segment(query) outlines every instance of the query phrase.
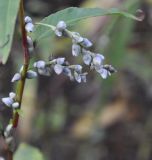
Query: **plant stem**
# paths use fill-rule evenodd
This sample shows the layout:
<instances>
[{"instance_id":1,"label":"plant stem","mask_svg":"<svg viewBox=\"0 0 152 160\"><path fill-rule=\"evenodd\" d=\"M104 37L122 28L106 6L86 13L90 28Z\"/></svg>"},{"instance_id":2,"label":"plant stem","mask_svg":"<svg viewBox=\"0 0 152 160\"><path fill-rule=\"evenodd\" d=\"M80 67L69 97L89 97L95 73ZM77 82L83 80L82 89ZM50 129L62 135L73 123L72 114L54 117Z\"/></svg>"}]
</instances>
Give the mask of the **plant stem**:
<instances>
[{"instance_id":1,"label":"plant stem","mask_svg":"<svg viewBox=\"0 0 152 160\"><path fill-rule=\"evenodd\" d=\"M13 160L13 152L9 150L8 149L7 158L9 160Z\"/></svg>"},{"instance_id":2,"label":"plant stem","mask_svg":"<svg viewBox=\"0 0 152 160\"><path fill-rule=\"evenodd\" d=\"M26 78L26 75L28 70L30 59L28 50L27 37L26 30L25 30L24 13L23 0L20 1L19 15L20 25L22 37L22 43L23 49L24 61L23 68L21 72L21 80L18 82L16 94L16 100L19 104L19 108L20 110L21 106L23 94ZM19 119L19 115L18 110L14 109L13 113L12 122L13 128L17 128ZM8 145L7 147L7 160L13 160L13 152L9 147Z\"/></svg>"},{"instance_id":3,"label":"plant stem","mask_svg":"<svg viewBox=\"0 0 152 160\"><path fill-rule=\"evenodd\" d=\"M19 108L20 110L21 106L23 94L26 78L26 74L28 69L30 59L28 50L27 37L26 31L25 28L24 15L23 0L21 0L20 4L19 15L20 21L20 25L22 37L23 55L24 53L24 62L23 69L21 75L22 78L21 79L18 83L17 90L17 96L16 101L19 102ZM18 126L19 114L17 110L14 110L13 115L12 124L13 122L13 127L16 128Z\"/></svg>"}]
</instances>

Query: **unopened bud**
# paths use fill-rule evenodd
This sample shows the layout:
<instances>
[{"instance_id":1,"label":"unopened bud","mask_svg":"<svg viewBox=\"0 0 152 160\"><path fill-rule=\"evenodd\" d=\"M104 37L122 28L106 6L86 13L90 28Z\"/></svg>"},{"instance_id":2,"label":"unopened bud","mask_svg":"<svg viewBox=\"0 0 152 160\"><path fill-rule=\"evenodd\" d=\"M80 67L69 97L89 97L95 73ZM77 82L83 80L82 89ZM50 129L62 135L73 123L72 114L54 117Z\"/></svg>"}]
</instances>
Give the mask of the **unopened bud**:
<instances>
[{"instance_id":1,"label":"unopened bud","mask_svg":"<svg viewBox=\"0 0 152 160\"><path fill-rule=\"evenodd\" d=\"M85 37L81 43L82 46L86 48L88 48L92 46L93 45L91 41L86 38Z\"/></svg>"},{"instance_id":2,"label":"unopened bud","mask_svg":"<svg viewBox=\"0 0 152 160\"><path fill-rule=\"evenodd\" d=\"M7 137L5 140L8 145L10 145L12 143L13 139L13 137Z\"/></svg>"},{"instance_id":3,"label":"unopened bud","mask_svg":"<svg viewBox=\"0 0 152 160\"><path fill-rule=\"evenodd\" d=\"M32 23L32 18L28 16L27 15L24 19L24 21L27 25L27 23Z\"/></svg>"},{"instance_id":4,"label":"unopened bud","mask_svg":"<svg viewBox=\"0 0 152 160\"><path fill-rule=\"evenodd\" d=\"M59 65L61 64L56 64L54 67L54 69L55 73L59 75L60 74L61 74L63 70L63 66Z\"/></svg>"},{"instance_id":5,"label":"unopened bud","mask_svg":"<svg viewBox=\"0 0 152 160\"><path fill-rule=\"evenodd\" d=\"M56 30L63 31L65 29L66 29L67 26L65 22L63 21L59 21L56 27L58 29Z\"/></svg>"},{"instance_id":6,"label":"unopened bud","mask_svg":"<svg viewBox=\"0 0 152 160\"><path fill-rule=\"evenodd\" d=\"M81 83L82 79L81 80L81 75L76 72L74 72L74 76L75 80L79 83Z\"/></svg>"},{"instance_id":7,"label":"unopened bud","mask_svg":"<svg viewBox=\"0 0 152 160\"><path fill-rule=\"evenodd\" d=\"M18 102L14 102L12 105L12 107L16 109L17 108L19 107L19 103Z\"/></svg>"},{"instance_id":8,"label":"unopened bud","mask_svg":"<svg viewBox=\"0 0 152 160\"><path fill-rule=\"evenodd\" d=\"M0 160L6 160L2 157L0 157Z\"/></svg>"},{"instance_id":9,"label":"unopened bud","mask_svg":"<svg viewBox=\"0 0 152 160\"><path fill-rule=\"evenodd\" d=\"M93 59L93 63L95 66L99 66L102 65L103 59L104 61L104 56L100 54L96 54Z\"/></svg>"},{"instance_id":10,"label":"unopened bud","mask_svg":"<svg viewBox=\"0 0 152 160\"><path fill-rule=\"evenodd\" d=\"M14 125L11 124L7 125L7 126L4 132L4 136L7 138L10 134L11 130L12 130L13 126Z\"/></svg>"},{"instance_id":11,"label":"unopened bud","mask_svg":"<svg viewBox=\"0 0 152 160\"><path fill-rule=\"evenodd\" d=\"M46 64L45 61L40 60L40 61L35 62L33 65L34 67L40 69L44 69Z\"/></svg>"},{"instance_id":12,"label":"unopened bud","mask_svg":"<svg viewBox=\"0 0 152 160\"><path fill-rule=\"evenodd\" d=\"M34 25L31 23L27 23L25 26L26 31L29 32L33 32L34 28Z\"/></svg>"},{"instance_id":13,"label":"unopened bud","mask_svg":"<svg viewBox=\"0 0 152 160\"><path fill-rule=\"evenodd\" d=\"M74 69L75 69L76 72L81 73L82 71L82 66L80 65L75 65Z\"/></svg>"},{"instance_id":14,"label":"unopened bud","mask_svg":"<svg viewBox=\"0 0 152 160\"><path fill-rule=\"evenodd\" d=\"M9 95L10 98L13 99L17 96L16 95L14 92L10 92Z\"/></svg>"},{"instance_id":15,"label":"unopened bud","mask_svg":"<svg viewBox=\"0 0 152 160\"><path fill-rule=\"evenodd\" d=\"M75 43L80 43L84 40L83 36L82 38L78 32L72 32L72 36L74 44Z\"/></svg>"},{"instance_id":16,"label":"unopened bud","mask_svg":"<svg viewBox=\"0 0 152 160\"><path fill-rule=\"evenodd\" d=\"M92 60L92 59L91 55L87 54L86 54L83 56L83 60L86 65L90 65Z\"/></svg>"},{"instance_id":17,"label":"unopened bud","mask_svg":"<svg viewBox=\"0 0 152 160\"><path fill-rule=\"evenodd\" d=\"M76 44L73 44L72 47L72 54L73 56L77 56L81 53L81 49L80 45Z\"/></svg>"},{"instance_id":18,"label":"unopened bud","mask_svg":"<svg viewBox=\"0 0 152 160\"><path fill-rule=\"evenodd\" d=\"M32 38L28 36L27 37L27 42L29 47L31 47L32 46L33 48L33 42Z\"/></svg>"},{"instance_id":19,"label":"unopened bud","mask_svg":"<svg viewBox=\"0 0 152 160\"><path fill-rule=\"evenodd\" d=\"M35 71L29 70L28 72L27 70L26 78L31 79L36 78L37 77L37 73Z\"/></svg>"},{"instance_id":20,"label":"unopened bud","mask_svg":"<svg viewBox=\"0 0 152 160\"><path fill-rule=\"evenodd\" d=\"M57 58L56 61L56 63L61 65L65 62L65 58L63 57L59 58Z\"/></svg>"},{"instance_id":21,"label":"unopened bud","mask_svg":"<svg viewBox=\"0 0 152 160\"><path fill-rule=\"evenodd\" d=\"M11 107L11 106L13 103L13 99L9 97L4 97L6 98L2 98L2 101L6 106Z\"/></svg>"},{"instance_id":22,"label":"unopened bud","mask_svg":"<svg viewBox=\"0 0 152 160\"><path fill-rule=\"evenodd\" d=\"M13 76L13 77L11 81L12 82L19 81L21 78L21 74L17 73Z\"/></svg>"}]
</instances>

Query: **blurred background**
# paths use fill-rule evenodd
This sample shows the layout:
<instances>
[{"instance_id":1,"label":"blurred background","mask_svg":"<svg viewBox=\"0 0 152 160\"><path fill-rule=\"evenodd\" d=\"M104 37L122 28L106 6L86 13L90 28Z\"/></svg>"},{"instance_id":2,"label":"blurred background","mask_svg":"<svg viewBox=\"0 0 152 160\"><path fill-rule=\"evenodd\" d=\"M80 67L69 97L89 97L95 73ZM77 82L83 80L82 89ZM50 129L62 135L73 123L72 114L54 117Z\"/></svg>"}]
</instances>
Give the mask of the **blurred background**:
<instances>
[{"instance_id":1,"label":"blurred background","mask_svg":"<svg viewBox=\"0 0 152 160\"><path fill-rule=\"evenodd\" d=\"M38 80L33 80L27 81L24 94L21 117L19 127L16 135L16 148L20 142L25 142L36 147L42 152L46 160L141 160L152 160L152 0L53 0L25 0L25 7L26 15L31 16L36 23L46 16L57 11L71 6L84 7L96 7L107 8L116 7L134 14L138 16L144 16L139 9L144 12L145 19L141 22L134 21L123 17L115 16L110 16L87 19L78 23L70 29L78 32L85 37L88 37L94 44L93 50L106 56L106 63L111 64L119 71L104 81L97 73L91 72L87 79L87 83L81 83L71 82L68 78L63 75L58 76L53 73L51 77L39 76ZM8 62L5 66L0 65L0 98L5 96L14 88L10 82L12 76L20 67L22 63L22 58L21 37L20 32L17 27L14 38L14 42L11 55ZM42 59L46 60L50 57L66 56L69 61L73 63L81 63L80 59L76 59L71 56L71 40L54 38L49 37L36 44L35 57L32 61ZM11 115L11 111L0 104L0 119L6 127ZM3 154L2 148L0 143L0 149Z\"/></svg>"}]
</instances>

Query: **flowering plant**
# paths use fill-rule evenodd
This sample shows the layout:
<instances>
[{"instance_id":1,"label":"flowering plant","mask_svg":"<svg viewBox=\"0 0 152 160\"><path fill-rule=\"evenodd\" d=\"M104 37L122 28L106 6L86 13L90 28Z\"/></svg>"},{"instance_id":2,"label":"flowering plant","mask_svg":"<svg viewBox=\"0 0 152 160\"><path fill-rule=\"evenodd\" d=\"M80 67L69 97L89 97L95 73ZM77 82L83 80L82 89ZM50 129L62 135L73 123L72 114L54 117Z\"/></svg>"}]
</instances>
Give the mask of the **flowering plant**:
<instances>
[{"instance_id":1,"label":"flowering plant","mask_svg":"<svg viewBox=\"0 0 152 160\"><path fill-rule=\"evenodd\" d=\"M4 127L2 125L0 128L0 133L4 140L5 140L7 153L7 159L12 160L14 151L14 140L13 133L16 129L18 125L19 119L19 112L21 108L22 100L23 93L26 79L31 79L35 78L39 75L51 76L53 70L57 75L62 74L67 76L71 81L75 81L79 83L87 81L87 76L88 72L84 71L83 66L84 65L88 66L90 70L94 70L104 79L117 71L113 66L108 64L104 64L105 57L100 53L96 53L92 51L93 43L88 39L82 36L80 33L68 30L68 27L72 24L82 19L85 19L90 17L108 15L119 15L137 20L141 20L139 18L132 15L128 13L114 8L110 9L92 8L77 8L73 7L60 11L45 18L40 22L34 23L32 19L28 16L24 17L24 11L23 0L15 0L13 1L7 0L2 3L6 4L9 3L10 7L14 14L10 15L12 12L8 12L8 21L13 17L14 22L11 22L13 26L11 29L8 26L8 31L3 34L2 39L3 45L1 45L1 59L2 63L6 63L9 55L12 43L12 39L15 25L15 20L17 16L17 12L19 7L19 15L21 27L23 51L24 63L18 72L13 75L11 82L13 83L17 82L17 86L16 91L10 92L8 96L1 99L3 103L6 107L9 107L12 111L13 115L8 125ZM31 58L35 55L33 53L35 48L34 41L38 42L41 39L51 35L53 32L58 37L66 37L70 38L72 43L71 52L74 57L81 56L84 64L83 65L77 64L71 64L63 57L52 58L51 60L46 61L42 60L38 60L32 64L33 68L31 69L29 66L31 62ZM6 37L8 38L6 41Z\"/></svg>"}]
</instances>

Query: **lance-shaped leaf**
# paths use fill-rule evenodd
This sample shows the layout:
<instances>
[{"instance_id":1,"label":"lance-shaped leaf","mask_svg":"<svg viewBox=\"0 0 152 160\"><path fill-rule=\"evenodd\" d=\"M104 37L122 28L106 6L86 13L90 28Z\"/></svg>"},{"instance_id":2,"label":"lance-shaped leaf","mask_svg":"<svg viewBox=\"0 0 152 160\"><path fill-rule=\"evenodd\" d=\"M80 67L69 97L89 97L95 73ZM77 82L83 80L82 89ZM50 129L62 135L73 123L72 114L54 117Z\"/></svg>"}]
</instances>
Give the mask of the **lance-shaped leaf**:
<instances>
[{"instance_id":1,"label":"lance-shaped leaf","mask_svg":"<svg viewBox=\"0 0 152 160\"><path fill-rule=\"evenodd\" d=\"M136 20L138 20L140 21L141 19L131 14L120 10L115 8L108 9L96 8L83 8L71 7L66 9L65 9L55 13L43 19L40 23L42 23L56 26L58 22L62 20L65 21L68 26L69 26L75 23L80 20L92 17L100 16L111 15L118 15L122 16ZM38 25L34 33L34 38L38 41L51 35L51 29L49 28L43 27L45 26Z\"/></svg>"},{"instance_id":2,"label":"lance-shaped leaf","mask_svg":"<svg viewBox=\"0 0 152 160\"><path fill-rule=\"evenodd\" d=\"M11 49L12 42L13 36L15 25L17 15L19 6L20 0L1 0L0 3L0 13L1 11L0 18L0 62L5 63L6 63L7 60Z\"/></svg>"}]
</instances>

